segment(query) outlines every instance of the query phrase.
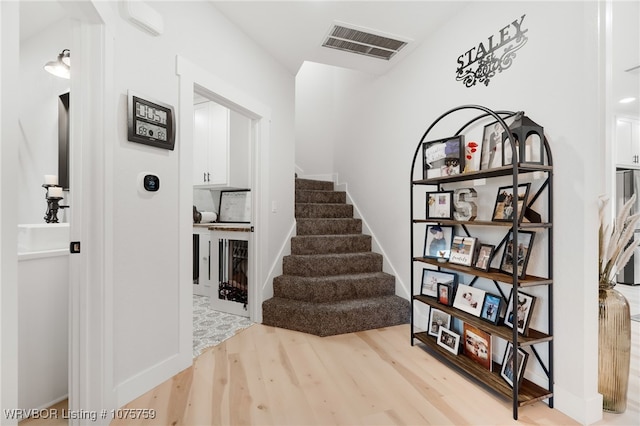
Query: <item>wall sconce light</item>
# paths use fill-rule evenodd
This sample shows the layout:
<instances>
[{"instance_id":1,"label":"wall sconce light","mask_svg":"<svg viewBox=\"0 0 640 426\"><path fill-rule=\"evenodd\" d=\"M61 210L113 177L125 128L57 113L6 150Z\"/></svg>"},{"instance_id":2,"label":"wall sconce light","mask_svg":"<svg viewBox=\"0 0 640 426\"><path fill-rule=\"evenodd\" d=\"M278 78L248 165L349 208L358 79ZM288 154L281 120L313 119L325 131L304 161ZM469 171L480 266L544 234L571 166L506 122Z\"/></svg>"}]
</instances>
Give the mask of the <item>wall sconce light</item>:
<instances>
[{"instance_id":1,"label":"wall sconce light","mask_svg":"<svg viewBox=\"0 0 640 426\"><path fill-rule=\"evenodd\" d=\"M70 77L70 49L64 49L58 56L56 60L47 62L44 66L44 69L48 72L58 77L69 79Z\"/></svg>"}]
</instances>

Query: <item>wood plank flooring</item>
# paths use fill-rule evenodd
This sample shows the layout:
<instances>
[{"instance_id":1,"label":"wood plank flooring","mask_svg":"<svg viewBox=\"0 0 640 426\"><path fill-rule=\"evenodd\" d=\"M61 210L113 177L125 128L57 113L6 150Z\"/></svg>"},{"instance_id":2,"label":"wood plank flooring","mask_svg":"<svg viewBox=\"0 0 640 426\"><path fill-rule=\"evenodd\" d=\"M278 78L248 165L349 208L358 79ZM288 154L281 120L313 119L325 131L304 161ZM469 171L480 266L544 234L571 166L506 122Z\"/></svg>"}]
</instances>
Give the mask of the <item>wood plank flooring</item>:
<instances>
[{"instance_id":1,"label":"wood plank flooring","mask_svg":"<svg viewBox=\"0 0 640 426\"><path fill-rule=\"evenodd\" d=\"M192 366L129 404L124 408L156 409L156 418L151 421L112 421L112 425L404 425L503 425L514 424L571 425L577 423L557 410L551 409L541 402L521 408L519 422L512 420L511 403L460 374L454 372L420 347L409 345L409 326L405 325L323 338L302 333L255 324L198 357Z\"/></svg>"}]
</instances>

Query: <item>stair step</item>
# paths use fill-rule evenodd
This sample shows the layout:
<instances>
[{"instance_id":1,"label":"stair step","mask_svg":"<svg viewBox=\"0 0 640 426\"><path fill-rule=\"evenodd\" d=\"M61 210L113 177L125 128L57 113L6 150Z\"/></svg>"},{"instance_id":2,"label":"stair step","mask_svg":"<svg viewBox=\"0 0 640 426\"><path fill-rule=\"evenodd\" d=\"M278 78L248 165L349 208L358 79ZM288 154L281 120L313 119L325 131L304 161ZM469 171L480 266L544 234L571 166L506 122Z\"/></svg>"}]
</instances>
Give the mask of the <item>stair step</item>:
<instances>
[{"instance_id":1,"label":"stair step","mask_svg":"<svg viewBox=\"0 0 640 426\"><path fill-rule=\"evenodd\" d=\"M307 179L297 178L295 181L295 190L321 190L330 191L334 189L334 183L330 181L326 181Z\"/></svg>"},{"instance_id":2,"label":"stair step","mask_svg":"<svg viewBox=\"0 0 640 426\"><path fill-rule=\"evenodd\" d=\"M382 272L382 255L371 252L365 252L363 253L319 254L320 255L288 255L283 258L283 275L308 276L326 276L372 272Z\"/></svg>"},{"instance_id":3,"label":"stair step","mask_svg":"<svg viewBox=\"0 0 640 426\"><path fill-rule=\"evenodd\" d=\"M343 235L305 235L292 237L291 242L291 253L297 255L321 254L336 253L350 253L371 251L371 236L360 234L347 234Z\"/></svg>"},{"instance_id":4,"label":"stair step","mask_svg":"<svg viewBox=\"0 0 640 426\"><path fill-rule=\"evenodd\" d=\"M313 277L306 277L286 275L275 277L273 281L274 297L318 303L372 297L377 297L395 294L395 276L382 272L333 276Z\"/></svg>"},{"instance_id":5,"label":"stair step","mask_svg":"<svg viewBox=\"0 0 640 426\"><path fill-rule=\"evenodd\" d=\"M325 235L348 234L360 234L362 231L362 223L360 219L350 218L296 218L296 235Z\"/></svg>"},{"instance_id":6,"label":"stair step","mask_svg":"<svg viewBox=\"0 0 640 426\"><path fill-rule=\"evenodd\" d=\"M295 190L295 203L346 203L346 192L342 191L312 190Z\"/></svg>"},{"instance_id":7,"label":"stair step","mask_svg":"<svg viewBox=\"0 0 640 426\"><path fill-rule=\"evenodd\" d=\"M310 203L295 203L295 218L353 218L353 206L349 204Z\"/></svg>"},{"instance_id":8,"label":"stair step","mask_svg":"<svg viewBox=\"0 0 640 426\"><path fill-rule=\"evenodd\" d=\"M275 297L263 302L263 324L283 328L304 332L320 336L327 336L404 324L409 322L410 301L397 296L387 296L326 303L312 303Z\"/></svg>"}]
</instances>

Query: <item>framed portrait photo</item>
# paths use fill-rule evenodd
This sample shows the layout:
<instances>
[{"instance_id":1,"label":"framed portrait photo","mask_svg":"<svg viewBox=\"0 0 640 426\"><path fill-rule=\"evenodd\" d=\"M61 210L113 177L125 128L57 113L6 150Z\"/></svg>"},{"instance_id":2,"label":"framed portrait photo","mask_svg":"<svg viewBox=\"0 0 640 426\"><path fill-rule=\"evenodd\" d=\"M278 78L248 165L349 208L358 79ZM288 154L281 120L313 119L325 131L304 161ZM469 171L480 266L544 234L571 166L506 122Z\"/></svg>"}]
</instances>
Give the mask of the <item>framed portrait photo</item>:
<instances>
[{"instance_id":1,"label":"framed portrait photo","mask_svg":"<svg viewBox=\"0 0 640 426\"><path fill-rule=\"evenodd\" d=\"M505 313L504 324L512 328L515 326L520 334L527 335L532 312L536 299L534 296L518 291L517 296L517 310L514 314L513 305L513 290L512 290L508 301Z\"/></svg>"},{"instance_id":2,"label":"framed portrait photo","mask_svg":"<svg viewBox=\"0 0 640 426\"><path fill-rule=\"evenodd\" d=\"M453 230L453 226L428 225L426 228L425 236L424 257L438 259L449 259Z\"/></svg>"},{"instance_id":3,"label":"framed portrait photo","mask_svg":"<svg viewBox=\"0 0 640 426\"><path fill-rule=\"evenodd\" d=\"M441 284L456 287L458 278L456 273L451 273L424 268L423 272L421 290L421 294L424 295L438 298L438 285Z\"/></svg>"},{"instance_id":4,"label":"framed portrait photo","mask_svg":"<svg viewBox=\"0 0 640 426\"><path fill-rule=\"evenodd\" d=\"M439 329L443 327L448 329L450 327L451 319L451 315L444 312L435 308L431 308L429 318L428 334L437 337L439 334Z\"/></svg>"},{"instance_id":5,"label":"framed portrait photo","mask_svg":"<svg viewBox=\"0 0 640 426\"><path fill-rule=\"evenodd\" d=\"M513 190L513 186L506 186L498 188L498 191L492 217L492 221L513 221L515 209L517 206L518 221L522 221L530 187L530 183L525 183L523 184L519 184L516 191Z\"/></svg>"},{"instance_id":6,"label":"framed portrait photo","mask_svg":"<svg viewBox=\"0 0 640 426\"><path fill-rule=\"evenodd\" d=\"M454 236L452 242L449 262L467 266L471 266L475 252L475 248L477 239L474 237L458 236Z\"/></svg>"},{"instance_id":7,"label":"framed portrait photo","mask_svg":"<svg viewBox=\"0 0 640 426\"><path fill-rule=\"evenodd\" d=\"M447 306L451 306L453 302L453 298L455 291L455 285L449 284L438 283L437 297L439 303Z\"/></svg>"},{"instance_id":8,"label":"framed portrait photo","mask_svg":"<svg viewBox=\"0 0 640 426\"><path fill-rule=\"evenodd\" d=\"M481 146L481 151L480 170L486 170L503 166L503 152L502 136L505 130L498 120L485 126L483 134L483 138ZM511 125L515 119L515 115L510 117L503 118L503 120L507 126Z\"/></svg>"},{"instance_id":9,"label":"framed portrait photo","mask_svg":"<svg viewBox=\"0 0 640 426\"><path fill-rule=\"evenodd\" d=\"M464 135L459 135L423 143L423 178L427 179L461 174L464 169Z\"/></svg>"},{"instance_id":10,"label":"framed portrait photo","mask_svg":"<svg viewBox=\"0 0 640 426\"><path fill-rule=\"evenodd\" d=\"M479 317L481 312L486 291L470 286L462 284L459 284L456 290L453 306L454 307L477 317Z\"/></svg>"},{"instance_id":11,"label":"framed portrait photo","mask_svg":"<svg viewBox=\"0 0 640 426\"><path fill-rule=\"evenodd\" d=\"M479 245L479 246L473 267L480 270L487 271L489 270L491 262L492 261L495 249L495 245L487 244L483 243Z\"/></svg>"},{"instance_id":12,"label":"framed portrait photo","mask_svg":"<svg viewBox=\"0 0 640 426\"><path fill-rule=\"evenodd\" d=\"M426 192L426 219L453 219L453 191L442 191L438 192Z\"/></svg>"},{"instance_id":13,"label":"framed portrait photo","mask_svg":"<svg viewBox=\"0 0 640 426\"><path fill-rule=\"evenodd\" d=\"M518 231L518 247L514 247L513 235L513 231L509 231L499 269L503 272L509 274L513 274L513 266L514 256L516 256L517 268L517 276L521 279L525 278L526 272L526 268L530 254L530 250L534 242L535 232L529 231Z\"/></svg>"},{"instance_id":14,"label":"framed portrait photo","mask_svg":"<svg viewBox=\"0 0 640 426\"><path fill-rule=\"evenodd\" d=\"M458 355L459 351L460 335L459 335L444 327L440 327L439 330L437 340L437 344L442 347L449 352L455 355Z\"/></svg>"},{"instance_id":15,"label":"framed portrait photo","mask_svg":"<svg viewBox=\"0 0 640 426\"><path fill-rule=\"evenodd\" d=\"M508 342L507 346L504 353L502 363L500 374L503 379L512 387L514 386L514 377L516 383L520 383L522 379L528 357L528 353L519 347L515 352L512 342ZM515 372L513 363L515 353L517 356L515 366Z\"/></svg>"},{"instance_id":16,"label":"framed portrait photo","mask_svg":"<svg viewBox=\"0 0 640 426\"><path fill-rule=\"evenodd\" d=\"M480 318L485 320L495 325L497 325L499 321L503 305L503 301L501 297L490 293L486 293L483 303L482 309L480 314Z\"/></svg>"},{"instance_id":17,"label":"framed portrait photo","mask_svg":"<svg viewBox=\"0 0 640 426\"><path fill-rule=\"evenodd\" d=\"M463 353L468 357L488 370L492 372L491 343L491 335L465 322L463 326Z\"/></svg>"}]
</instances>

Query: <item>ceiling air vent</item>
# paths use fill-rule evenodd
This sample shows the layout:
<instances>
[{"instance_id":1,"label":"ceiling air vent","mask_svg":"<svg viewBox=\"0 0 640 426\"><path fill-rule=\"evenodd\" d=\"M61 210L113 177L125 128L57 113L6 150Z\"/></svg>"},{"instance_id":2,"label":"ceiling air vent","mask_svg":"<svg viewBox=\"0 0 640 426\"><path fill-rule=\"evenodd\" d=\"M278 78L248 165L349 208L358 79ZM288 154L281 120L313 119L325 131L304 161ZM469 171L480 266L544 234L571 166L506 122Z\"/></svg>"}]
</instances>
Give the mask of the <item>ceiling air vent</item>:
<instances>
[{"instance_id":1,"label":"ceiling air vent","mask_svg":"<svg viewBox=\"0 0 640 426\"><path fill-rule=\"evenodd\" d=\"M406 45L407 42L339 25L334 25L324 42L322 46L386 60L388 60Z\"/></svg>"}]
</instances>

